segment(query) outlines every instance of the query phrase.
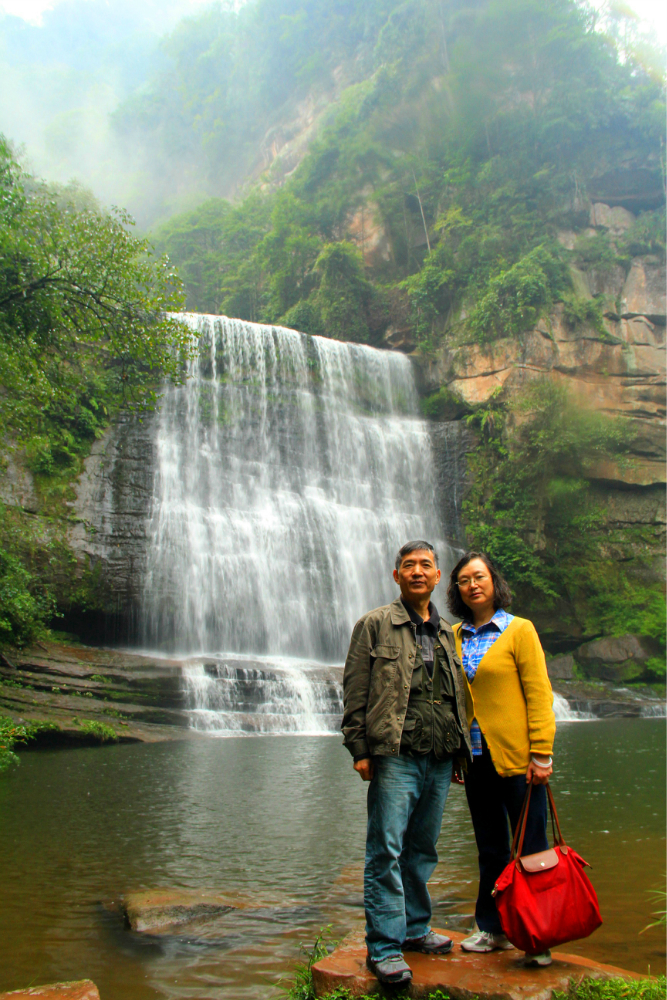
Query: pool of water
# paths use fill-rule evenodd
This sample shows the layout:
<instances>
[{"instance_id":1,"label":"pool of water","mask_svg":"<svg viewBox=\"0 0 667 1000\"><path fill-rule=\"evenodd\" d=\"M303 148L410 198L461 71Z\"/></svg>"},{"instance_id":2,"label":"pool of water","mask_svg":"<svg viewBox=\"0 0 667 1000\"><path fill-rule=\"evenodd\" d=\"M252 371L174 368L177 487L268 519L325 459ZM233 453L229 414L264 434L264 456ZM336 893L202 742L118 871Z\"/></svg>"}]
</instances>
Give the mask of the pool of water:
<instances>
[{"instance_id":1,"label":"pool of water","mask_svg":"<svg viewBox=\"0 0 667 1000\"><path fill-rule=\"evenodd\" d=\"M274 997L299 956L300 945L310 945L323 926L333 939L362 924L362 871L366 792L338 738L292 736L218 739L23 753L20 765L0 779L0 991L66 979L92 978L99 986L102 1000L145 1000L149 998L231 1000ZM664 935L654 929L640 935L655 908L648 891L665 883L665 720L559 723L556 751L558 770L552 783L565 836L593 866L591 877L599 895L604 924L590 939L567 946L569 950L639 972L665 972ZM226 916L213 943L185 937L144 939L127 931L106 905L132 889L174 887L231 891L250 901L250 908ZM476 859L464 793L454 785L447 807L440 844L441 861L432 882L436 926L469 928L476 889Z\"/></svg>"}]
</instances>

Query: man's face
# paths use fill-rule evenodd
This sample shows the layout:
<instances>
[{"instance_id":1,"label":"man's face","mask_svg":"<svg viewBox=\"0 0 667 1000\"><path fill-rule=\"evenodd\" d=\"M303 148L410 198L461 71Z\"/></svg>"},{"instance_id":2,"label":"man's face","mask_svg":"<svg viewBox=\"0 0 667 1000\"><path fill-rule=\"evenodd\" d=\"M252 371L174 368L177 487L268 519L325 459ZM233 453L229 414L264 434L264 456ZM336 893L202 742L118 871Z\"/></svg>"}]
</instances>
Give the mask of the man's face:
<instances>
[{"instance_id":1,"label":"man's face","mask_svg":"<svg viewBox=\"0 0 667 1000\"><path fill-rule=\"evenodd\" d=\"M423 602L432 592L440 580L441 574L435 563L434 553L428 550L416 550L404 556L399 569L394 571L393 575L400 588L402 595L407 602L412 605Z\"/></svg>"}]
</instances>

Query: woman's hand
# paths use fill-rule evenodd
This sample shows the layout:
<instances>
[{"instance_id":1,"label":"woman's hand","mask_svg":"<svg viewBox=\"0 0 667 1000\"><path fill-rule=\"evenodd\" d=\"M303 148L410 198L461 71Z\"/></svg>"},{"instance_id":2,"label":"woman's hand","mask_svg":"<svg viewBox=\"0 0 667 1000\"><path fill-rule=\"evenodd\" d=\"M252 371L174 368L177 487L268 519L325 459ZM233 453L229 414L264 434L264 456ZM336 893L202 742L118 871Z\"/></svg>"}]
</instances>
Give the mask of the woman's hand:
<instances>
[{"instance_id":1,"label":"woman's hand","mask_svg":"<svg viewBox=\"0 0 667 1000\"><path fill-rule=\"evenodd\" d=\"M535 754L531 758L526 774L526 784L532 782L533 785L547 784L553 770L550 756Z\"/></svg>"}]
</instances>

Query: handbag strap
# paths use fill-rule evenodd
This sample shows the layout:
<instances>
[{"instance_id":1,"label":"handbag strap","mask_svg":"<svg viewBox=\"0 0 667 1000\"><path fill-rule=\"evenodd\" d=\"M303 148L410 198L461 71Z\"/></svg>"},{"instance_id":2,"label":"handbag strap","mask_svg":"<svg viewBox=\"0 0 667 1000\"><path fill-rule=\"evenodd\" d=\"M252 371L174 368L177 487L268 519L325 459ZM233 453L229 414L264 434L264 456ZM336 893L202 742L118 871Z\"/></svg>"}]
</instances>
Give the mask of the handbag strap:
<instances>
[{"instance_id":1,"label":"handbag strap","mask_svg":"<svg viewBox=\"0 0 667 1000\"><path fill-rule=\"evenodd\" d=\"M528 784L518 823L516 827L511 850L511 860L521 857L522 853L532 789L532 782ZM550 812L554 846L564 846L565 842L561 830L557 812L550 784L547 781L546 788L547 798Z\"/></svg>"},{"instance_id":2,"label":"handbag strap","mask_svg":"<svg viewBox=\"0 0 667 1000\"><path fill-rule=\"evenodd\" d=\"M527 788L518 822L516 827L511 850L511 861L516 857L520 857L523 844L532 789L532 781Z\"/></svg>"},{"instance_id":3,"label":"handbag strap","mask_svg":"<svg viewBox=\"0 0 667 1000\"><path fill-rule=\"evenodd\" d=\"M546 788L547 796L551 815L552 827L554 839L554 846L558 845L562 847L565 843L561 830L557 812L550 784L547 781Z\"/></svg>"}]
</instances>

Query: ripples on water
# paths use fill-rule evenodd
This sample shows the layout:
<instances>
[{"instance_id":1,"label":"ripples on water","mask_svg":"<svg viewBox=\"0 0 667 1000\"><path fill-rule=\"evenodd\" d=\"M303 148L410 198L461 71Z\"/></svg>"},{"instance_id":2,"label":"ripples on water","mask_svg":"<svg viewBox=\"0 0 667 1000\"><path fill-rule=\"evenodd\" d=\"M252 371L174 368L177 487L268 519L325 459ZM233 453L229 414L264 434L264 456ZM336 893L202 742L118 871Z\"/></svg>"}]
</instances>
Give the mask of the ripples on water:
<instances>
[{"instance_id":1,"label":"ripples on water","mask_svg":"<svg viewBox=\"0 0 667 1000\"><path fill-rule=\"evenodd\" d=\"M226 1000L273 997L278 978L288 976L302 943L309 944L326 924L337 938L361 923L365 791L337 739L294 736L255 739L189 740L177 743L24 753L20 766L0 781L0 991L34 983L90 977L100 985L102 1000L146 1000L150 998ZM649 921L652 904L646 891L660 884L665 854L665 725L659 721L624 720L559 726L555 792L566 837L593 865L592 877L599 894L605 924L590 940L567 946L573 951L641 972L664 970L664 941L658 932L638 933ZM259 910L233 913L217 924L215 947L194 940L144 940L127 932L101 905L130 890L159 886L221 889L256 900ZM476 888L476 858L463 791L453 786L440 840L441 862L432 881L436 926L469 927Z\"/></svg>"}]
</instances>

